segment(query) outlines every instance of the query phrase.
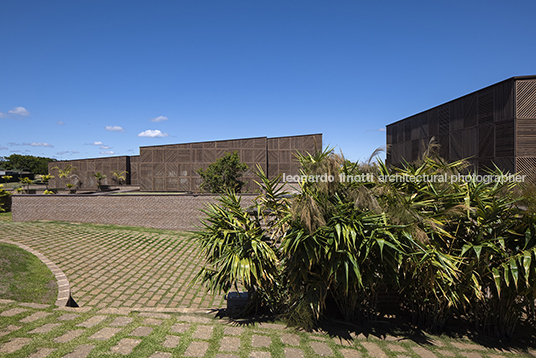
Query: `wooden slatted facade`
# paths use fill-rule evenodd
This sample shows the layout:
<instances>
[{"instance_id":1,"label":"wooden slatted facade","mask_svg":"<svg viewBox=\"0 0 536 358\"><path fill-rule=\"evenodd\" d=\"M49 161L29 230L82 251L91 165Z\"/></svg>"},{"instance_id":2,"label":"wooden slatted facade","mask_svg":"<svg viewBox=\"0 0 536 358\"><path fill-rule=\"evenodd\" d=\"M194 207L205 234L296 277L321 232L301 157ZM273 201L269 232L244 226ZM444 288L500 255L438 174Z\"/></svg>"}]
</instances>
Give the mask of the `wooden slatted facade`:
<instances>
[{"instance_id":1,"label":"wooden slatted facade","mask_svg":"<svg viewBox=\"0 0 536 358\"><path fill-rule=\"evenodd\" d=\"M497 166L506 171L530 175L531 181L536 181L536 76L523 76L508 79L412 116L398 121L387 126L387 163L391 165L399 165L405 161L411 162L418 159L427 143L433 138L440 146L440 155L450 161L467 158L472 165L472 169L482 173L489 167Z\"/></svg>"},{"instance_id":2,"label":"wooden slatted facade","mask_svg":"<svg viewBox=\"0 0 536 358\"><path fill-rule=\"evenodd\" d=\"M139 185L141 191L162 191L199 192L202 178L195 172L199 169L205 169L217 159L229 152L237 151L242 161L250 168L242 178L246 183L246 190L253 187L257 178L253 171L259 164L271 179L279 174L292 175L297 175L299 166L295 156L296 152L304 153L322 149L322 134L308 135L270 138L264 137L156 146L140 147L140 156L130 156L87 159L49 163L49 172L55 176L51 183L51 187L65 187L66 180L59 178L58 169L51 169L57 166L62 170L69 164L77 168L76 173L81 178L82 188L97 188L97 183L94 174L99 172L108 176L101 184L112 184L113 171L128 171L126 183L132 185Z\"/></svg>"},{"instance_id":3,"label":"wooden slatted facade","mask_svg":"<svg viewBox=\"0 0 536 358\"><path fill-rule=\"evenodd\" d=\"M217 159L222 157L228 152L237 152L244 163L250 168L242 178L246 183L246 190L255 186L256 175L252 172L258 164L272 178L279 174L294 175L298 174L298 163L295 157L297 151L303 153L307 152L311 153L322 148L322 134L271 138L264 137L193 143L177 144L160 146L140 147L140 164L141 173L139 182L141 191L176 191L199 192L202 180L196 171L200 169L205 169Z\"/></svg>"}]
</instances>

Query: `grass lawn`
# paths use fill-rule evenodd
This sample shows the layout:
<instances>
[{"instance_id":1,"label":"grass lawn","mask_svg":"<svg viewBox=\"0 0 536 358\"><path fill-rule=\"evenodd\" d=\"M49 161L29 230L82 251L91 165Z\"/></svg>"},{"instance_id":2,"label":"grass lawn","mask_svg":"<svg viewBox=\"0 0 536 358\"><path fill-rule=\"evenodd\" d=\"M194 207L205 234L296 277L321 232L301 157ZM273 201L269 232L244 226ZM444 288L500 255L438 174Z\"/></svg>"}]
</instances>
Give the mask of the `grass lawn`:
<instances>
[{"instance_id":1,"label":"grass lawn","mask_svg":"<svg viewBox=\"0 0 536 358\"><path fill-rule=\"evenodd\" d=\"M29 302L45 304L52 304L55 302L57 293L57 284L54 276L47 266L40 261L36 256L14 245L0 243L0 298L13 300L21 302Z\"/></svg>"},{"instance_id":2,"label":"grass lawn","mask_svg":"<svg viewBox=\"0 0 536 358\"><path fill-rule=\"evenodd\" d=\"M11 222L12 220L12 213L10 212L0 212L0 221L6 221Z\"/></svg>"}]
</instances>

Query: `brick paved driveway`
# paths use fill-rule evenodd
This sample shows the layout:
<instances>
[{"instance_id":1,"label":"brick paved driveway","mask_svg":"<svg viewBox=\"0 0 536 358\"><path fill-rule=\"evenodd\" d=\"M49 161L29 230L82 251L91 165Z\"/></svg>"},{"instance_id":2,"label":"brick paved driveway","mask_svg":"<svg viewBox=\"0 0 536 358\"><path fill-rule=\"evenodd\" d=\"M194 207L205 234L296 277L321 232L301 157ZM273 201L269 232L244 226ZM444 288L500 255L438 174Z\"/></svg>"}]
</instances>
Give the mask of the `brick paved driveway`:
<instances>
[{"instance_id":1,"label":"brick paved driveway","mask_svg":"<svg viewBox=\"0 0 536 358\"><path fill-rule=\"evenodd\" d=\"M59 266L68 277L71 287L72 296L79 305L101 308L107 307L195 308L218 308L224 305L223 295L216 296L209 294L198 285L192 285L192 278L199 269L201 261L193 243L180 234L172 232L148 232L118 229L102 229L97 226L73 224L0 222L0 238L24 244L42 253Z\"/></svg>"},{"instance_id":2,"label":"brick paved driveway","mask_svg":"<svg viewBox=\"0 0 536 358\"><path fill-rule=\"evenodd\" d=\"M275 357L304 358L333 357L342 358L375 357L418 358L464 357L469 358L536 357L536 351L484 347L468 340L429 336L425 343L415 341L410 338L348 332L346 337L319 332L311 333L295 331L278 324L258 324L238 326L202 313L208 308L223 307L223 297L208 294L197 285L191 285L191 279L200 267L200 259L192 244L181 235L170 232L151 232L86 225L51 223L15 223L0 220L0 239L22 243L40 252L56 263L69 278L74 299L83 307L76 308L48 306L0 300L0 357L13 358L27 357L34 358L134 357L153 358L184 357L235 358L266 358Z\"/></svg>"}]
</instances>

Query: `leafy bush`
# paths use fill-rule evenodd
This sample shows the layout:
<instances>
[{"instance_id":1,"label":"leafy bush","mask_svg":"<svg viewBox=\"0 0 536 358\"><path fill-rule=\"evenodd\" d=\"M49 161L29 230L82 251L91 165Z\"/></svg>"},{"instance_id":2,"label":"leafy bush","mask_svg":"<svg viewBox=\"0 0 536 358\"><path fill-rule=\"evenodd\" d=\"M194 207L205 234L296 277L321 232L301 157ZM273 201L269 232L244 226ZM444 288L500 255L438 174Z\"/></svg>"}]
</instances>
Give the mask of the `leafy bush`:
<instances>
[{"instance_id":1,"label":"leafy bush","mask_svg":"<svg viewBox=\"0 0 536 358\"><path fill-rule=\"evenodd\" d=\"M536 276L536 214L521 208L513 183L499 182L412 180L379 180L391 176L406 178L421 176L449 178L464 172L467 166L464 161L448 163L430 152L424 154L420 161L397 168L389 168L383 163L352 163L328 149L312 154L297 154L303 176L314 178L323 174L333 179L300 182L300 193L290 197L283 190L278 178L269 179L259 168L257 173L263 194L258 197L253 211L243 210L235 193L223 194L218 205L211 205L206 212L208 218L194 239L200 243L208 265L199 277L212 291L225 291L242 286L255 293L258 303L286 316L289 324L311 328L324 317L330 305L334 304L345 319L354 321L370 319L382 314L378 304L378 292L388 289L399 295L402 309L412 314L414 324L439 332L447 321L467 317L482 331L502 337L512 337L517 323L523 317L535 320ZM364 178L369 173L368 180L340 180L351 177ZM505 174L497 170L491 173L499 176Z\"/></svg>"},{"instance_id":2,"label":"leafy bush","mask_svg":"<svg viewBox=\"0 0 536 358\"><path fill-rule=\"evenodd\" d=\"M0 212L11 211L11 193L3 189L4 185L0 184Z\"/></svg>"},{"instance_id":3,"label":"leafy bush","mask_svg":"<svg viewBox=\"0 0 536 358\"><path fill-rule=\"evenodd\" d=\"M232 153L229 152L208 166L206 170L200 169L196 172L202 177L203 181L201 188L212 193L224 193L228 191L240 192L245 182L241 181L240 179L243 173L248 170L248 166L240 161L240 157L236 151Z\"/></svg>"}]
</instances>

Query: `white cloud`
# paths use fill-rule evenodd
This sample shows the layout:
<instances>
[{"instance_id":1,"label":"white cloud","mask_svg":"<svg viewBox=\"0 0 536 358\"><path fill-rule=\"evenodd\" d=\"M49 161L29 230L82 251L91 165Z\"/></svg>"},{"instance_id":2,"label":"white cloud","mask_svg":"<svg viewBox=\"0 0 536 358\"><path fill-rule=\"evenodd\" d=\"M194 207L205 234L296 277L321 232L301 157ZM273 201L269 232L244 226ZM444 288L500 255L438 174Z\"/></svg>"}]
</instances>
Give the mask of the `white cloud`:
<instances>
[{"instance_id":1,"label":"white cloud","mask_svg":"<svg viewBox=\"0 0 536 358\"><path fill-rule=\"evenodd\" d=\"M167 133L163 133L159 130L147 130L138 134L138 137L148 137L152 138L159 137L166 137L170 135Z\"/></svg>"},{"instance_id":2,"label":"white cloud","mask_svg":"<svg viewBox=\"0 0 536 358\"><path fill-rule=\"evenodd\" d=\"M6 114L2 112L0 112L0 119L3 118L7 117L6 116Z\"/></svg>"},{"instance_id":3,"label":"white cloud","mask_svg":"<svg viewBox=\"0 0 536 358\"><path fill-rule=\"evenodd\" d=\"M386 130L386 128L379 128L378 131L383 132L387 131Z\"/></svg>"},{"instance_id":4,"label":"white cloud","mask_svg":"<svg viewBox=\"0 0 536 358\"><path fill-rule=\"evenodd\" d=\"M61 121L56 122L57 125L65 125L65 122Z\"/></svg>"},{"instance_id":5,"label":"white cloud","mask_svg":"<svg viewBox=\"0 0 536 358\"><path fill-rule=\"evenodd\" d=\"M164 116L158 116L158 117L150 119L151 122L159 122L168 120L168 117Z\"/></svg>"},{"instance_id":6,"label":"white cloud","mask_svg":"<svg viewBox=\"0 0 536 358\"><path fill-rule=\"evenodd\" d=\"M107 155L112 155L116 153L113 151L100 151L100 154Z\"/></svg>"},{"instance_id":7,"label":"white cloud","mask_svg":"<svg viewBox=\"0 0 536 358\"><path fill-rule=\"evenodd\" d=\"M107 145L102 145L101 144L100 149L106 150L107 149L111 149L111 147Z\"/></svg>"},{"instance_id":8,"label":"white cloud","mask_svg":"<svg viewBox=\"0 0 536 358\"><path fill-rule=\"evenodd\" d=\"M48 143L37 142L34 142L30 143L22 143L22 145L36 147L53 147L52 145Z\"/></svg>"},{"instance_id":9,"label":"white cloud","mask_svg":"<svg viewBox=\"0 0 536 358\"><path fill-rule=\"evenodd\" d=\"M55 154L59 155L70 154L68 153L72 154L80 153L77 151L62 151L58 152Z\"/></svg>"},{"instance_id":10,"label":"white cloud","mask_svg":"<svg viewBox=\"0 0 536 358\"><path fill-rule=\"evenodd\" d=\"M11 110L8 111L8 113L23 116L29 116L30 114L28 110L27 110L23 107L16 107Z\"/></svg>"},{"instance_id":11,"label":"white cloud","mask_svg":"<svg viewBox=\"0 0 536 358\"><path fill-rule=\"evenodd\" d=\"M104 128L108 131L123 132L124 132L124 129L122 127L118 126L107 126Z\"/></svg>"},{"instance_id":12,"label":"white cloud","mask_svg":"<svg viewBox=\"0 0 536 358\"><path fill-rule=\"evenodd\" d=\"M104 144L100 141L96 141L92 143L85 143L85 145L89 145L100 146Z\"/></svg>"}]
</instances>

